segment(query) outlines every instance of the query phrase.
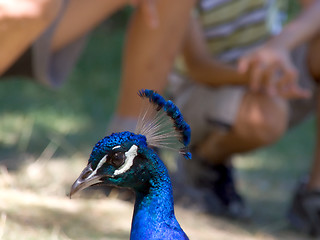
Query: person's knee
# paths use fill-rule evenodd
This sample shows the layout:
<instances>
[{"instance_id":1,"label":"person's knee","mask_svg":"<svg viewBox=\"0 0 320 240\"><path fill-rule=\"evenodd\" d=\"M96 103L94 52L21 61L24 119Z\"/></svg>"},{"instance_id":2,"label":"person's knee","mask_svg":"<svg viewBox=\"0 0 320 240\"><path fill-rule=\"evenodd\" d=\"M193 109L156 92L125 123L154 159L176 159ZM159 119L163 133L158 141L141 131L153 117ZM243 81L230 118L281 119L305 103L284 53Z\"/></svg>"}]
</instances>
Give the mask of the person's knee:
<instances>
[{"instance_id":1,"label":"person's knee","mask_svg":"<svg viewBox=\"0 0 320 240\"><path fill-rule=\"evenodd\" d=\"M285 132L287 128L288 116L287 103L283 100L269 97L265 95L261 94L246 94L243 100L242 105L239 110L238 119L238 123L236 123L235 130L246 139L253 142L256 146L262 146L270 144L274 142L280 138Z\"/></svg>"},{"instance_id":2,"label":"person's knee","mask_svg":"<svg viewBox=\"0 0 320 240\"><path fill-rule=\"evenodd\" d=\"M57 15L62 4L62 0L36 0L32 1L27 0L23 1L13 0L11 3L3 6L3 19L0 20L23 21L29 22L28 21L34 22L34 21L47 24L53 21Z\"/></svg>"}]
</instances>

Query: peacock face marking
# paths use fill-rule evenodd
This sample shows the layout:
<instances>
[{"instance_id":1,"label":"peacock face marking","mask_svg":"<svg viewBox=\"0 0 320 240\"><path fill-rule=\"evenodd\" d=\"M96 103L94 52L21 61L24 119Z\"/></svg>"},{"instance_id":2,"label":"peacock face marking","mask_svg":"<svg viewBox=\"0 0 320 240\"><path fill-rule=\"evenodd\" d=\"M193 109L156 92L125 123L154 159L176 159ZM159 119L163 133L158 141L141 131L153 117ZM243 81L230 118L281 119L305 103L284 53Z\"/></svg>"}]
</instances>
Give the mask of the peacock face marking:
<instances>
[{"instance_id":1,"label":"peacock face marking","mask_svg":"<svg viewBox=\"0 0 320 240\"><path fill-rule=\"evenodd\" d=\"M135 174L136 170L133 165L140 151L147 147L146 138L142 135L137 135L130 132L123 132L119 133L115 133L100 140L93 149L89 159L88 164L74 183L71 188L70 197L77 192L90 186L101 183L112 185L125 186L126 182L132 182L132 178ZM137 164L138 168L142 164Z\"/></svg>"}]
</instances>

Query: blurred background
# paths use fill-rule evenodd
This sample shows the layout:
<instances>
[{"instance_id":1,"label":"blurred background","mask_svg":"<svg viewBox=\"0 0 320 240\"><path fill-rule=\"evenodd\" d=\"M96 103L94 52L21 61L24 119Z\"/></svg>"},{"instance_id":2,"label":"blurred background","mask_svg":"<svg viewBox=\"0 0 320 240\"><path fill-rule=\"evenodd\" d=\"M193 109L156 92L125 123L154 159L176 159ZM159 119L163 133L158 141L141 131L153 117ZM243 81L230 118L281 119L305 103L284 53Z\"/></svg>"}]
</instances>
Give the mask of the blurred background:
<instances>
[{"instance_id":1,"label":"blurred background","mask_svg":"<svg viewBox=\"0 0 320 240\"><path fill-rule=\"evenodd\" d=\"M86 194L71 200L66 196L71 186L85 165L94 144L105 135L108 123L116 103L120 77L121 53L127 20L131 12L129 8L118 13L94 31L88 40L88 45L70 79L58 90L48 89L26 79L12 78L0 82L0 235L1 239L128 239L133 207L131 201L122 201L117 198L117 191L111 192L107 199L104 194L95 192L94 196ZM297 182L306 172L312 158L315 135L315 121L313 116L290 132L273 146L245 155L235 156L240 189L246 197L253 212L252 220L244 223L218 218L196 209L191 209L176 205L177 217L191 239L308 239L290 230L286 220L286 211L291 194ZM289 10L292 15L295 11L296 5Z\"/></svg>"}]
</instances>

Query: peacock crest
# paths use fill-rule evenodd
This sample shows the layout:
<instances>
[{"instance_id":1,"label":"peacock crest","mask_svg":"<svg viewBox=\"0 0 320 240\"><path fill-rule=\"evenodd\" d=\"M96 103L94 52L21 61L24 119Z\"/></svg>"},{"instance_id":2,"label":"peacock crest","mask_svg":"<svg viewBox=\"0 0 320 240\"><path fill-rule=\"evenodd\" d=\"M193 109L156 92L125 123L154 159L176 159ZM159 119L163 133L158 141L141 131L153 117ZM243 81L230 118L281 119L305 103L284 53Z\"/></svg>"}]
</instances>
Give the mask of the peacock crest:
<instances>
[{"instance_id":1,"label":"peacock crest","mask_svg":"<svg viewBox=\"0 0 320 240\"><path fill-rule=\"evenodd\" d=\"M173 102L169 100L167 101L159 94L152 90L145 89L139 91L139 96L149 100L149 101L143 109L139 117L135 133L143 135L146 137L148 145L159 148L165 148L173 150L178 150L185 158L190 159L191 155L187 147L190 141L190 135L191 133L189 125L185 122L181 113L177 107Z\"/></svg>"}]
</instances>

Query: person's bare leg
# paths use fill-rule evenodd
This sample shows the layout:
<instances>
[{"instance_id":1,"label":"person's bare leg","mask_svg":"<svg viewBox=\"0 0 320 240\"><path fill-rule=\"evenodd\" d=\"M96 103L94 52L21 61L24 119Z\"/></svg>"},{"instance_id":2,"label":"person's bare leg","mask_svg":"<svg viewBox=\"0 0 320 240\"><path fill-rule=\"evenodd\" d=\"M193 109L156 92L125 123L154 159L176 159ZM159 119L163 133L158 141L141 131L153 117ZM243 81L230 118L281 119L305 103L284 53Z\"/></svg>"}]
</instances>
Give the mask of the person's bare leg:
<instances>
[{"instance_id":1,"label":"person's bare leg","mask_svg":"<svg viewBox=\"0 0 320 240\"><path fill-rule=\"evenodd\" d=\"M320 189L320 86L318 86L317 92L317 96L316 121L317 129L316 134L316 145L315 154L314 158L313 163L311 166L310 175L308 184L308 188L311 189ZM316 38L311 41L309 47L309 51L308 62L310 71L314 78L318 84L319 85L320 81L320 73L319 56L318 58L320 51L320 33Z\"/></svg>"},{"instance_id":2,"label":"person's bare leg","mask_svg":"<svg viewBox=\"0 0 320 240\"><path fill-rule=\"evenodd\" d=\"M10 67L13 63L32 43L54 19L61 5L61 1L53 0L12 0L8 1L4 0L0 0L0 71L0 75L5 72L6 69Z\"/></svg>"},{"instance_id":3,"label":"person's bare leg","mask_svg":"<svg viewBox=\"0 0 320 240\"><path fill-rule=\"evenodd\" d=\"M287 127L288 115L287 106L284 100L272 98L264 94L252 93L246 93L242 99L235 123L230 132L216 132L211 134L207 138L196 146L195 151L198 155L214 164L222 163L229 160L232 155L236 153L243 153L272 143L282 136Z\"/></svg>"},{"instance_id":4,"label":"person's bare leg","mask_svg":"<svg viewBox=\"0 0 320 240\"><path fill-rule=\"evenodd\" d=\"M126 0L71 0L58 26L53 39L52 46L52 50L56 51L67 45L87 33L108 17L122 7L123 7L130 1Z\"/></svg>"},{"instance_id":5,"label":"person's bare leg","mask_svg":"<svg viewBox=\"0 0 320 240\"><path fill-rule=\"evenodd\" d=\"M159 24L157 28L150 28L146 22L142 10L138 8L133 17L130 24L127 37L124 55L123 70L123 74L117 112L118 116L125 117L134 118L138 116L142 104L140 100L137 96L137 91L143 88L148 88L162 92L166 85L167 81L167 76L171 68L182 41L184 33L186 29L191 10L195 1L193 0L178 0L176 1L166 0L157 1L157 8L159 19Z\"/></svg>"}]
</instances>

